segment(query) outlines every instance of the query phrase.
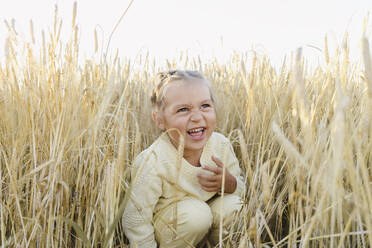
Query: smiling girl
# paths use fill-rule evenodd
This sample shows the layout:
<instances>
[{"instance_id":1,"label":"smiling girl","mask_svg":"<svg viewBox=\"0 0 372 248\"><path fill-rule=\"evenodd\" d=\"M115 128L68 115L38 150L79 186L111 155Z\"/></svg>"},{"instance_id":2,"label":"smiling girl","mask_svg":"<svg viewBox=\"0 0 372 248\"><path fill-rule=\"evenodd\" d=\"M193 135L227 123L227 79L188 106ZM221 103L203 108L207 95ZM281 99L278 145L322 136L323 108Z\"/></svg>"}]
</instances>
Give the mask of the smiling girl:
<instances>
[{"instance_id":1,"label":"smiling girl","mask_svg":"<svg viewBox=\"0 0 372 248\"><path fill-rule=\"evenodd\" d=\"M151 98L153 107L152 118L163 133L151 146L139 154L134 162L132 177L134 183L131 198L124 213L123 220L124 231L130 242L131 247L158 247L162 248L189 247L194 247L204 239L208 239L213 245L218 243L220 218L222 215L224 235L231 224L234 215L241 207L240 195L244 186L240 174L240 168L229 140L221 134L214 132L216 119L213 95L209 83L200 73L193 71L170 71L163 73L159 73L156 78L156 85ZM224 190L225 195L222 199L219 194L222 188L224 166L225 167ZM184 152L180 162L179 151Z\"/></svg>"}]
</instances>

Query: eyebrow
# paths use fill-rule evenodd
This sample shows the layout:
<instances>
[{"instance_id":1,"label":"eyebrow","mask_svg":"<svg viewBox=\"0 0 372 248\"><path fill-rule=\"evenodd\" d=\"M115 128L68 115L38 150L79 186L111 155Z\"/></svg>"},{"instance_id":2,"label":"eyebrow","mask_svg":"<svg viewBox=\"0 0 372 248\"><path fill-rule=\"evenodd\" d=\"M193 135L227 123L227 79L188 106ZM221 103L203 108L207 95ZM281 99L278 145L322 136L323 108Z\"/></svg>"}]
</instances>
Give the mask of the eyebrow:
<instances>
[{"instance_id":1,"label":"eyebrow","mask_svg":"<svg viewBox=\"0 0 372 248\"><path fill-rule=\"evenodd\" d=\"M178 108L187 106L191 106L188 104L177 104L179 105L175 105L174 108L178 109Z\"/></svg>"},{"instance_id":2,"label":"eyebrow","mask_svg":"<svg viewBox=\"0 0 372 248\"><path fill-rule=\"evenodd\" d=\"M174 108L178 108L188 106L190 106L190 104L185 103L183 104L179 104L174 106ZM210 103L214 102L210 99L206 99L200 102L200 104L202 104L206 102L212 102Z\"/></svg>"}]
</instances>

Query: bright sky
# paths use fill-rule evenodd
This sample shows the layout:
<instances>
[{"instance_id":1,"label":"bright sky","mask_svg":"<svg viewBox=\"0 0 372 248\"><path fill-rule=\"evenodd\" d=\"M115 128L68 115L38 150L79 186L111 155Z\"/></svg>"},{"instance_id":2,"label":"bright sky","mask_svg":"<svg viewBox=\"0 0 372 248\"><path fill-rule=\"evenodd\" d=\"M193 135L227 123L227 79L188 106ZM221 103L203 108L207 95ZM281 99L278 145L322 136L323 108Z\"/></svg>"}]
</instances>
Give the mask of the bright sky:
<instances>
[{"instance_id":1,"label":"bright sky","mask_svg":"<svg viewBox=\"0 0 372 248\"><path fill-rule=\"evenodd\" d=\"M200 55L205 58L213 56L223 59L230 55L235 51L239 52L250 51L252 48L261 54L266 52L275 64L280 64L283 58L302 45L304 54L315 63L321 52L309 46L324 48L324 37L327 33L331 47L335 44L340 44L346 31L350 32L350 46L352 54L356 59L359 54L359 41L362 34L363 20L372 9L372 0L211 0L134 0L133 4L113 36L110 47L111 52L119 48L119 55L134 58L140 51L144 52L149 51L151 56L160 59L176 57L180 51L187 51L191 55ZM54 3L58 3L58 16L63 19L63 36L65 40L69 36L72 14L73 0L46 1L42 0L10 0L1 2L0 13L0 19L10 21L13 17L16 21L16 29L26 40L30 40L29 25L29 20L33 19L36 37L41 37L41 30L51 30L53 25ZM102 47L102 38L107 45L108 38L113 28L131 0L78 0L78 11L77 22L80 28L80 50L83 56L92 57L94 45L94 28L98 29L100 43ZM6 26L1 21L0 30L0 58L4 56L4 43L7 32ZM367 30L371 41L372 19Z\"/></svg>"}]
</instances>

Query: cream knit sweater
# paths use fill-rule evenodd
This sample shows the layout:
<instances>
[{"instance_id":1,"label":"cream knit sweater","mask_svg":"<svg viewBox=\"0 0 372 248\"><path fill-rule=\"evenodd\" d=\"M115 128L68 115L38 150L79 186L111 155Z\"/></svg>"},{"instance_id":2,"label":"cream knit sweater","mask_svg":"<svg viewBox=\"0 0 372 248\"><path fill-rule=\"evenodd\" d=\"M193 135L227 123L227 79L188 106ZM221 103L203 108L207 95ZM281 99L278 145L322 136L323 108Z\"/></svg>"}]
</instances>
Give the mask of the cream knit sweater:
<instances>
[{"instance_id":1,"label":"cream knit sweater","mask_svg":"<svg viewBox=\"0 0 372 248\"><path fill-rule=\"evenodd\" d=\"M198 182L196 174L201 173L209 173L200 167L195 167L181 157L177 163L177 151L170 141L168 135L163 134L148 148L138 155L133 164L132 179L135 183L132 190L130 199L124 213L123 220L124 231L130 242L131 247L148 248L158 247L154 237L154 228L152 222L154 214L163 209L172 203L179 201L187 197L193 197L203 201L207 201L215 195L215 192L207 192L203 190ZM203 150L200 161L202 165L217 166L212 160L210 156L214 155L221 159L221 160L232 175L234 175L237 181L237 187L234 194L241 195L244 185L242 180L240 167L229 140L221 134L214 132L209 139Z\"/></svg>"}]
</instances>

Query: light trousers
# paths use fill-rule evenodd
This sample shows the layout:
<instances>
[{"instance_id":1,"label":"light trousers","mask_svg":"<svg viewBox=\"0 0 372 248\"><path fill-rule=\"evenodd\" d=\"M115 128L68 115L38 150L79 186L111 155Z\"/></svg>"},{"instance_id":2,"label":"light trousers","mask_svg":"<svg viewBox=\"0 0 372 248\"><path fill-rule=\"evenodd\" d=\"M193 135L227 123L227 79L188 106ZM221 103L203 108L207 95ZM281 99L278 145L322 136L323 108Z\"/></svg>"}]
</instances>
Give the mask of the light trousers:
<instances>
[{"instance_id":1,"label":"light trousers","mask_svg":"<svg viewBox=\"0 0 372 248\"><path fill-rule=\"evenodd\" d=\"M175 248L196 247L199 242L206 238L212 245L216 245L219 241L219 237L220 217L222 212L223 224L223 235L227 236L227 230L232 223L235 215L240 209L242 205L240 197L232 194L226 194L223 199L219 196L211 199L210 201L206 202L193 198L186 198L169 206L155 215L154 220L155 237L160 248ZM221 213L221 203L223 208Z\"/></svg>"}]
</instances>

